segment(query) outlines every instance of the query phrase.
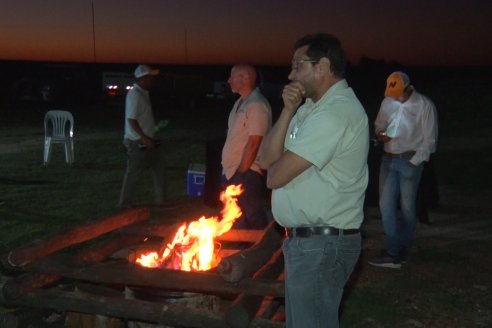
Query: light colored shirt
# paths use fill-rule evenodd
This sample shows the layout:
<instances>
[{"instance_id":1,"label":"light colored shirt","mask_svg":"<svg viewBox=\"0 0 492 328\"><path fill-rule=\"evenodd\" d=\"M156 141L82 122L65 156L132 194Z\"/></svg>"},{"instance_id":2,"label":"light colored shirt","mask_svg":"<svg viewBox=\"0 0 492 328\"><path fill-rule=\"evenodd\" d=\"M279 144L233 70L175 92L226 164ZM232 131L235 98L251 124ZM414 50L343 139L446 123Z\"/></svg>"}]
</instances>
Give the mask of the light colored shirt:
<instances>
[{"instance_id":1,"label":"light colored shirt","mask_svg":"<svg viewBox=\"0 0 492 328\"><path fill-rule=\"evenodd\" d=\"M438 131L437 114L435 106L428 98L414 90L408 100L402 103L392 98L388 97L383 100L375 122L375 128L376 134L386 131L388 136L392 138L389 142L384 142L384 150L389 153L398 154L410 151L416 151L415 155L409 161L415 165L419 165L424 161L428 161L431 153L435 152L438 138Z\"/></svg>"},{"instance_id":2,"label":"light colored shirt","mask_svg":"<svg viewBox=\"0 0 492 328\"><path fill-rule=\"evenodd\" d=\"M127 92L125 104L125 129L124 138L135 141L141 139L141 138L133 129L129 124L128 119L133 119L137 120L143 132L150 138L154 138L154 131L155 123L150 99L148 91L142 88L137 84L135 83L132 89Z\"/></svg>"},{"instance_id":3,"label":"light colored shirt","mask_svg":"<svg viewBox=\"0 0 492 328\"><path fill-rule=\"evenodd\" d=\"M284 227L316 226L326 225L341 229L358 229L363 221L363 203L368 180L367 158L369 143L368 119L363 107L345 80L341 80L334 85L315 103L309 98L298 110L290 122L284 145L286 149L314 164L282 187L272 191L272 209L275 220Z\"/></svg>"},{"instance_id":4,"label":"light colored shirt","mask_svg":"<svg viewBox=\"0 0 492 328\"><path fill-rule=\"evenodd\" d=\"M271 108L267 99L266 99L257 88L244 100L240 98L236 101L229 115L228 122L228 128L227 137L222 152L222 159L223 173L228 180L235 174L241 162L245 147L249 137L254 135L261 136L265 136L270 129L272 117ZM250 169L261 174L261 169L259 165L259 152Z\"/></svg>"}]
</instances>

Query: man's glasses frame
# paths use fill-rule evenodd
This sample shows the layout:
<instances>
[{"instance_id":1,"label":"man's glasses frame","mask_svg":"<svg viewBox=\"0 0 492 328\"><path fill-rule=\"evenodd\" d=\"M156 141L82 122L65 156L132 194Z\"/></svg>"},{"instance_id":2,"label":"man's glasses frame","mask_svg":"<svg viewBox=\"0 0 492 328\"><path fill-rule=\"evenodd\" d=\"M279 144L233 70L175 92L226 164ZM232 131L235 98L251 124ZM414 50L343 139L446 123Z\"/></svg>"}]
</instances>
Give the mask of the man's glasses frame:
<instances>
[{"instance_id":1,"label":"man's glasses frame","mask_svg":"<svg viewBox=\"0 0 492 328\"><path fill-rule=\"evenodd\" d=\"M297 60L293 60L291 64L292 69L296 71L298 71L301 64L308 62L311 63L318 63L319 61L319 59L315 60L316 59L301 59Z\"/></svg>"}]
</instances>

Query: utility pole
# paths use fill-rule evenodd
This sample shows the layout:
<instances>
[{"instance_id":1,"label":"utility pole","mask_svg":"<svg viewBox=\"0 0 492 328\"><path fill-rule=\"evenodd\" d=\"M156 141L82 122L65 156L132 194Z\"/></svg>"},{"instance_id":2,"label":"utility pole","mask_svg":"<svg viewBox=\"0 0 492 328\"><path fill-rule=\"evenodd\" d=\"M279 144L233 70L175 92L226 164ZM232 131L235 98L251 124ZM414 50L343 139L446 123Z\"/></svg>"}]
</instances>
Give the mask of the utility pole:
<instances>
[{"instance_id":1,"label":"utility pole","mask_svg":"<svg viewBox=\"0 0 492 328\"><path fill-rule=\"evenodd\" d=\"M184 57L185 61L186 66L188 63L188 46L187 29L185 26L184 33L184 43L185 59Z\"/></svg>"},{"instance_id":2,"label":"utility pole","mask_svg":"<svg viewBox=\"0 0 492 328\"><path fill-rule=\"evenodd\" d=\"M95 22L95 18L94 5L94 1L91 1L92 22L92 26L93 42L93 59L95 64L97 62L96 51L96 41Z\"/></svg>"}]
</instances>

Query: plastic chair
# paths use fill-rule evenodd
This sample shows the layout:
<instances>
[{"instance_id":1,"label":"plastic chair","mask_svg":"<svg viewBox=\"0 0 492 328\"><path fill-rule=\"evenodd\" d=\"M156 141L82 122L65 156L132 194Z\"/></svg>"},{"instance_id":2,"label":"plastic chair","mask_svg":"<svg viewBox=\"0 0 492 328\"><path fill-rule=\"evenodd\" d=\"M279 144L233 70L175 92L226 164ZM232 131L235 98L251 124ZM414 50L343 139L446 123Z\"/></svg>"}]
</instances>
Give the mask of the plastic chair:
<instances>
[{"instance_id":1,"label":"plastic chair","mask_svg":"<svg viewBox=\"0 0 492 328\"><path fill-rule=\"evenodd\" d=\"M73 134L74 120L73 116L70 112L61 110L51 110L46 113L44 120L45 137L44 140L44 166L48 165L51 157L51 143L63 143L65 148L65 155L66 161L70 166L74 161L74 153Z\"/></svg>"}]
</instances>

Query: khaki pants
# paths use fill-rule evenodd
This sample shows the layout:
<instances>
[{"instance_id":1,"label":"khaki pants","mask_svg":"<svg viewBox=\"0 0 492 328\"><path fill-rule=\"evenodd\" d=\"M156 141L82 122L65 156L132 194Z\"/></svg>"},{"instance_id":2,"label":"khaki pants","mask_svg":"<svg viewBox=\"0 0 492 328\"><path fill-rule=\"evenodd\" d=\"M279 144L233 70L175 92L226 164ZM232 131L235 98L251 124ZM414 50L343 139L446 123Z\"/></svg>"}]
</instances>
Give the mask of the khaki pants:
<instances>
[{"instance_id":1,"label":"khaki pants","mask_svg":"<svg viewBox=\"0 0 492 328\"><path fill-rule=\"evenodd\" d=\"M125 207L134 205L135 195L137 185L142 176L142 172L146 169L150 169L153 174L153 181L155 192L155 203L158 205L163 203L167 197L166 169L165 156L163 146L161 146L151 150L139 147L140 141L133 141L125 138L123 143L126 149L127 155L127 167L120 196L119 207Z\"/></svg>"}]
</instances>

